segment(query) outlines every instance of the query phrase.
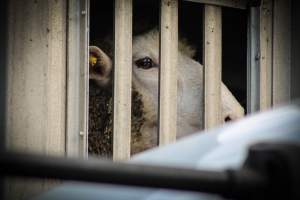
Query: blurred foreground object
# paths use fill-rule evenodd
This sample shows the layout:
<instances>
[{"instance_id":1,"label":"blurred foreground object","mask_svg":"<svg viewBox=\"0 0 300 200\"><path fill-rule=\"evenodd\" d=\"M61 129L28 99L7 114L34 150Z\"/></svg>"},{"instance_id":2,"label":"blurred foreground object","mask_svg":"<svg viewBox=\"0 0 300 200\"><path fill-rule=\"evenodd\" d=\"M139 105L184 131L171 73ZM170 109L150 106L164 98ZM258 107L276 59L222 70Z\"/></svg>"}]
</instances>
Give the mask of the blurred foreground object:
<instances>
[{"instance_id":1,"label":"blurred foreground object","mask_svg":"<svg viewBox=\"0 0 300 200\"><path fill-rule=\"evenodd\" d=\"M56 158L34 156L5 153L0 157L1 173L6 175L30 176L44 178L54 178L102 183L121 184L135 186L143 186L148 188L135 188L101 184L97 185L76 184L72 183L64 184L42 195L39 199L67 199L73 197L76 190L76 199L102 199L207 199L231 198L238 199L300 199L298 188L300 177L299 171L300 167L300 110L298 105L292 105L287 107L251 116L238 122L227 125L203 134L195 135L168 146L152 150L138 155L133 158L131 164L121 163L114 163L107 161L92 161L68 160ZM149 187L193 191L188 192L169 190L149 189ZM198 192L207 192L218 196L213 196ZM113 192L115 187L120 192Z\"/></svg>"}]
</instances>

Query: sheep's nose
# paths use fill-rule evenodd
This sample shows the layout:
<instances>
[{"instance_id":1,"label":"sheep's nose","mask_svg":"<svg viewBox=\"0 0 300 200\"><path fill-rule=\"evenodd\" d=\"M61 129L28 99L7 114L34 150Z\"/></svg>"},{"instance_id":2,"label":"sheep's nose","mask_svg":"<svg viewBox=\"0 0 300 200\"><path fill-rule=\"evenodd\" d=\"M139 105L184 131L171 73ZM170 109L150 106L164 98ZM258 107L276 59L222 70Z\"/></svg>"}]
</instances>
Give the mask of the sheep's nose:
<instances>
[{"instance_id":1,"label":"sheep's nose","mask_svg":"<svg viewBox=\"0 0 300 200\"><path fill-rule=\"evenodd\" d=\"M226 116L224 120L226 122L232 121L231 117L230 116Z\"/></svg>"}]
</instances>

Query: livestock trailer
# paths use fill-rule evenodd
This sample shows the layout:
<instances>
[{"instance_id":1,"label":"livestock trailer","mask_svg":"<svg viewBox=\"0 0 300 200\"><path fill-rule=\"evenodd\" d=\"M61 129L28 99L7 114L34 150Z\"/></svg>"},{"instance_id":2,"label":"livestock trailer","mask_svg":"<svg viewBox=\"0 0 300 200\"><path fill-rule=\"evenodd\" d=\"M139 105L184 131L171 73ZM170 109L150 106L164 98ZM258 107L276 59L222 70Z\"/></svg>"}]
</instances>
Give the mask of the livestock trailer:
<instances>
[{"instance_id":1,"label":"livestock trailer","mask_svg":"<svg viewBox=\"0 0 300 200\"><path fill-rule=\"evenodd\" d=\"M88 158L88 145L89 55L90 11L90 0L28 0L24 1L8 0L2 2L2 39L1 72L1 131L3 135L1 148L14 151L80 158ZM201 4L203 15L201 24L203 24L202 45L203 63L206 67L204 71L204 124L206 129L220 125L221 121L220 100L221 102L222 41L222 10L226 8L238 9L246 14L247 42L245 49L247 61L247 114L266 109L288 102L292 99L299 97L299 58L297 54L299 50L297 1L287 0L190 0L185 2L195 6ZM126 160L130 158L131 117L132 47L133 0L114 0L114 46L113 119L113 160ZM159 25L160 41L159 121L159 146L176 141L177 89L177 70L178 34L178 4L183 2L176 0L161 0L159 3L160 21ZM8 181L6 187L11 198L23 198L43 189L47 189L54 183L42 184L33 181L29 184L19 181ZM13 192L18 187L18 193Z\"/></svg>"}]
</instances>

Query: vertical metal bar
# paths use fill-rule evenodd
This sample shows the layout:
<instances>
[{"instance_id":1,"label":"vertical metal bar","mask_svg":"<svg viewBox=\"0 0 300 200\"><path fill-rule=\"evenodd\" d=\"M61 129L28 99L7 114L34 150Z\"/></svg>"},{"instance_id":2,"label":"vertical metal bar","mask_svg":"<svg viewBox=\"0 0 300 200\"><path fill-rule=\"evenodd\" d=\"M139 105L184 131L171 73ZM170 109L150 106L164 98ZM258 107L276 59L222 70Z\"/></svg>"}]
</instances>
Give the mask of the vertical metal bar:
<instances>
[{"instance_id":1,"label":"vertical metal bar","mask_svg":"<svg viewBox=\"0 0 300 200\"><path fill-rule=\"evenodd\" d=\"M272 33L273 11L273 0L263 0L261 5L260 12L260 83L260 87L259 91L260 93L259 97L260 105L259 104L260 110L263 110L271 107L272 103L272 40Z\"/></svg>"},{"instance_id":2,"label":"vertical metal bar","mask_svg":"<svg viewBox=\"0 0 300 200\"><path fill-rule=\"evenodd\" d=\"M5 134L6 130L5 126L6 122L6 93L8 92L6 88L7 86L7 52L8 44L7 40L8 28L7 20L8 16L7 7L7 2L5 1L1 1L0 4L0 21L3 27L3 31L0 32L0 67L0 79L0 152L5 150L5 145L6 147L5 140ZM1 198L1 187L0 189L0 200ZM0 181L1 183L1 178Z\"/></svg>"},{"instance_id":3,"label":"vertical metal bar","mask_svg":"<svg viewBox=\"0 0 300 200\"><path fill-rule=\"evenodd\" d=\"M291 51L291 98L292 100L300 98L300 66L300 59L299 55L300 49L300 39L299 34L300 36L300 31L299 26L300 28L300 21L296 19L300 19L300 14L299 10L300 6L300 1L292 1L291 4L291 18L292 16L291 23Z\"/></svg>"},{"instance_id":4,"label":"vertical metal bar","mask_svg":"<svg viewBox=\"0 0 300 200\"><path fill-rule=\"evenodd\" d=\"M89 51L89 0L81 0L81 19L80 28L81 26L80 33L81 31L80 40L80 46L83 52L82 53L80 59L81 57L80 64L81 64L80 69L80 83L81 81L80 88L81 91L80 96L80 130L79 151L79 155L85 158L87 158L88 154L88 119L89 85L89 69L88 65Z\"/></svg>"},{"instance_id":5,"label":"vertical metal bar","mask_svg":"<svg viewBox=\"0 0 300 200\"><path fill-rule=\"evenodd\" d=\"M259 71L260 51L259 47L260 29L259 13L260 13L259 7L251 7L249 11L248 25L247 58L247 112L250 113L254 112L259 110L259 102L260 104L259 97L260 93L259 88L260 88L259 81Z\"/></svg>"},{"instance_id":6,"label":"vertical metal bar","mask_svg":"<svg viewBox=\"0 0 300 200\"><path fill-rule=\"evenodd\" d=\"M178 0L161 0L160 27L160 61L159 84L159 145L164 145L175 141L176 139L177 108L177 76L178 32Z\"/></svg>"},{"instance_id":7,"label":"vertical metal bar","mask_svg":"<svg viewBox=\"0 0 300 200\"><path fill-rule=\"evenodd\" d=\"M5 135L6 131L6 126L5 128L6 120L6 95L7 89L6 91L7 84L6 79L7 81L7 49L8 45L7 40L8 28L7 21L8 23L7 1L1 1L0 4L0 24L1 24L3 28L1 32L0 33L0 83L0 153L1 153L5 150L6 144L5 145L6 137ZM4 177L0 177L0 199L5 199L4 194L5 185L4 182Z\"/></svg>"},{"instance_id":8,"label":"vertical metal bar","mask_svg":"<svg viewBox=\"0 0 300 200\"><path fill-rule=\"evenodd\" d=\"M79 54L80 56L80 31L79 23L80 21L79 17L80 9L80 1L68 1L68 16L67 49L67 99L66 130L66 155L69 157L77 157L79 153L78 151L79 147L79 91L79 87L80 83L79 79L80 63Z\"/></svg>"},{"instance_id":9,"label":"vertical metal bar","mask_svg":"<svg viewBox=\"0 0 300 200\"><path fill-rule=\"evenodd\" d=\"M113 160L124 160L130 158L130 148L131 126L131 93L132 71L132 0L115 0L114 36L114 105L113 135Z\"/></svg>"},{"instance_id":10,"label":"vertical metal bar","mask_svg":"<svg viewBox=\"0 0 300 200\"><path fill-rule=\"evenodd\" d=\"M203 52L204 54L203 58L204 62L204 86L205 84L204 93L204 127L207 129L217 126L221 123L221 79L222 57L222 11L221 7L208 5L205 5L204 8L204 46L203 44L204 50Z\"/></svg>"},{"instance_id":11,"label":"vertical metal bar","mask_svg":"<svg viewBox=\"0 0 300 200\"><path fill-rule=\"evenodd\" d=\"M291 0L278 0L274 1L273 30L273 105L276 105L289 102L290 101L291 71Z\"/></svg>"},{"instance_id":12,"label":"vertical metal bar","mask_svg":"<svg viewBox=\"0 0 300 200\"><path fill-rule=\"evenodd\" d=\"M88 86L88 68L87 64L88 46L88 0L84 0L76 1L70 0L68 4L68 26L67 67L67 112L66 117L67 121L66 136L66 154L70 157L87 157L87 118Z\"/></svg>"}]
</instances>

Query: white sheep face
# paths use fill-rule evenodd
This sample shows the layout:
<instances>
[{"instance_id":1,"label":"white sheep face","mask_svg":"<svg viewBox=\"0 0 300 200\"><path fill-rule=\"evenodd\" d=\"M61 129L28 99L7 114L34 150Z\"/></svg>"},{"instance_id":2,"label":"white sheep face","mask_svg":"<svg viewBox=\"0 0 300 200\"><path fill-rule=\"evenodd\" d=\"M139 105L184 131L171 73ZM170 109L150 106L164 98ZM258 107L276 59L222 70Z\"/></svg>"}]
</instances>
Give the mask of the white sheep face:
<instances>
[{"instance_id":1,"label":"white sheep face","mask_svg":"<svg viewBox=\"0 0 300 200\"><path fill-rule=\"evenodd\" d=\"M133 39L133 52L132 61L133 67L132 83L135 88L142 96L142 100L144 104L144 110L146 121L142 128L142 134L144 138L144 145L153 147L157 142L157 123L158 87L159 53L159 32L154 30ZM177 133L178 137L190 134L203 128L203 66L192 58L195 50L179 40L178 65L178 78L177 85L178 89L177 106ZM236 120L244 115L244 110L231 93L222 82L221 91L222 102L221 103L223 119L228 118L232 120ZM100 86L105 87L111 77L110 71L112 67L110 59L101 51L95 51L96 47L91 47L90 52L102 61L101 68L106 68L99 70L106 73L98 74L90 68L90 78L96 80Z\"/></svg>"}]
</instances>

